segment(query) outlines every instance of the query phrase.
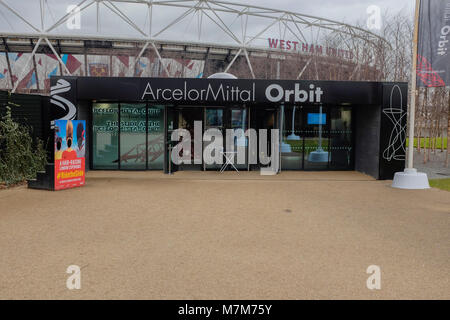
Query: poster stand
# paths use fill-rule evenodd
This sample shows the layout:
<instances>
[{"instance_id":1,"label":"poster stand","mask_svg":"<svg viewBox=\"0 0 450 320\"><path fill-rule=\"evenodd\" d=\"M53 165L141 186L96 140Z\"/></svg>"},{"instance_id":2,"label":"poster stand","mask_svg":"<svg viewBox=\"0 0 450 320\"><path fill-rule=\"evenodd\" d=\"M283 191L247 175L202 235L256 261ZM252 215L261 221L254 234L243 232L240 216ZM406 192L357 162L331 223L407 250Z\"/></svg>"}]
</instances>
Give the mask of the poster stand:
<instances>
[{"instance_id":1,"label":"poster stand","mask_svg":"<svg viewBox=\"0 0 450 320\"><path fill-rule=\"evenodd\" d=\"M85 140L86 124L85 120L55 120L55 143L54 190L59 190L82 186L85 184Z\"/></svg>"},{"instance_id":2,"label":"poster stand","mask_svg":"<svg viewBox=\"0 0 450 320\"><path fill-rule=\"evenodd\" d=\"M37 178L28 180L28 187L33 189L50 190L52 191L66 189L82 186L85 184L85 160L86 138L86 120L56 120L54 123L54 153L53 155L54 163L46 164L45 171L37 172Z\"/></svg>"}]
</instances>

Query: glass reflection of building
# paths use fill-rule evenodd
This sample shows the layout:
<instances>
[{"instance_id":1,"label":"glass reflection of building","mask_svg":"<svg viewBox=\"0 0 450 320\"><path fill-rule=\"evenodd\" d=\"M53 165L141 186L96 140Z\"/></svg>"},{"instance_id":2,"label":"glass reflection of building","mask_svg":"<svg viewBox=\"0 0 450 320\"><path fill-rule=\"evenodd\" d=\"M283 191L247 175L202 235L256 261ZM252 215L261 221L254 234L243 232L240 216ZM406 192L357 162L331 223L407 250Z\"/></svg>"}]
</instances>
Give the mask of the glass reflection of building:
<instances>
[{"instance_id":1,"label":"glass reflection of building","mask_svg":"<svg viewBox=\"0 0 450 320\"><path fill-rule=\"evenodd\" d=\"M94 103L92 115L92 133L93 169L100 169L159 170L163 170L164 148L164 107L160 106L153 106L144 104L110 103Z\"/></svg>"}]
</instances>

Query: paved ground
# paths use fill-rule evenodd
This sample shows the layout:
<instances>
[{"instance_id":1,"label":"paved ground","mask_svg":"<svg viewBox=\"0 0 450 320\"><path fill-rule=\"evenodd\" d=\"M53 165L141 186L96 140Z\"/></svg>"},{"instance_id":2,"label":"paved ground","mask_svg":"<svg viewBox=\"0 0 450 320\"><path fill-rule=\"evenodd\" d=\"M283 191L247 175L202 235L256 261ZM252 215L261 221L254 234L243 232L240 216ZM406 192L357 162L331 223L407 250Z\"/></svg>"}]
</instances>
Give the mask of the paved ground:
<instances>
[{"instance_id":1,"label":"paved ground","mask_svg":"<svg viewBox=\"0 0 450 320\"><path fill-rule=\"evenodd\" d=\"M450 193L436 189L421 191L396 190L389 187L390 181L375 181L364 175L352 172L317 173L287 172L275 177L262 177L255 173L227 173L220 175L215 172L180 172L168 177L156 172L89 172L86 187L58 192L30 190L23 187L0 191L0 298L70 298L231 299L259 298L264 299L405 298L450 299ZM66 267L73 264L82 266L82 289L77 291L66 290ZM366 288L367 268L371 264L380 265L382 274L382 290L370 291Z\"/></svg>"},{"instance_id":2,"label":"paved ground","mask_svg":"<svg viewBox=\"0 0 450 320\"><path fill-rule=\"evenodd\" d=\"M436 153L430 152L430 161L424 164L424 152L419 153L415 150L414 157L414 167L420 172L427 173L429 179L446 179L450 178L450 166L445 168L446 151L442 152L438 150Z\"/></svg>"}]
</instances>

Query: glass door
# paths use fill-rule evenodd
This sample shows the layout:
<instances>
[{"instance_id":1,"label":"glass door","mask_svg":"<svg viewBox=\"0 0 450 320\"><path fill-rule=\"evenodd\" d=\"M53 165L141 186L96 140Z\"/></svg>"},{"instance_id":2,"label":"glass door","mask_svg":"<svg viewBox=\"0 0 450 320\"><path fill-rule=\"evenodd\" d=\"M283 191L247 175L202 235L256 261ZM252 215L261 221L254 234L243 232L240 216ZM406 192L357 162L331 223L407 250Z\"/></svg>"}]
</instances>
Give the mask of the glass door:
<instances>
[{"instance_id":1,"label":"glass door","mask_svg":"<svg viewBox=\"0 0 450 320\"><path fill-rule=\"evenodd\" d=\"M145 104L128 104L122 103L120 106L120 159L120 169L141 170L145 170L147 162L147 142L146 138L147 132L147 120L146 122L147 109Z\"/></svg>"},{"instance_id":2,"label":"glass door","mask_svg":"<svg viewBox=\"0 0 450 320\"><path fill-rule=\"evenodd\" d=\"M328 169L330 160L329 137L329 115L326 107L321 106L309 106L304 108L303 117L304 128L302 132L304 139L304 170L323 170Z\"/></svg>"},{"instance_id":3,"label":"glass door","mask_svg":"<svg viewBox=\"0 0 450 320\"><path fill-rule=\"evenodd\" d=\"M194 129L195 121L199 121L203 123L203 107L187 106L183 107L179 107L178 114L178 128L187 130L190 134L190 141L189 139L190 149L188 150L182 150L187 154L180 154L180 156L185 156L187 155L190 159L190 164L180 164L178 167L179 170L203 170L202 152L199 154L195 154L194 149L194 139L199 139L198 143L202 143L201 141L202 137L195 137L194 133Z\"/></svg>"},{"instance_id":4,"label":"glass door","mask_svg":"<svg viewBox=\"0 0 450 320\"><path fill-rule=\"evenodd\" d=\"M204 129L203 150L209 146L214 141L214 137L208 135L207 130L211 129L215 129L219 131L223 138L225 133L224 128L224 109L219 107L213 108L206 107L204 111L205 112L204 117L204 122L205 124ZM221 163L208 164L204 163L203 170L218 170L222 167ZM219 157L213 152L212 155L214 157ZM223 140L222 145L224 148ZM223 162L223 156L222 159Z\"/></svg>"},{"instance_id":5,"label":"glass door","mask_svg":"<svg viewBox=\"0 0 450 320\"><path fill-rule=\"evenodd\" d=\"M164 161L164 106L159 106L149 105L142 103L94 103L92 111L93 123L93 169L156 170L162 170Z\"/></svg>"},{"instance_id":6,"label":"glass door","mask_svg":"<svg viewBox=\"0 0 450 320\"><path fill-rule=\"evenodd\" d=\"M301 170L303 166L303 137L302 133L303 121L302 116L303 110L302 106L285 105L284 108L283 127L281 148L281 170Z\"/></svg>"},{"instance_id":7,"label":"glass door","mask_svg":"<svg viewBox=\"0 0 450 320\"><path fill-rule=\"evenodd\" d=\"M147 111L147 149L148 153L147 164L147 170L163 170L164 154L164 107L162 106L149 105Z\"/></svg>"},{"instance_id":8,"label":"glass door","mask_svg":"<svg viewBox=\"0 0 450 320\"><path fill-rule=\"evenodd\" d=\"M248 128L248 108L238 108L230 110L230 121L229 126L234 132L233 141L227 142L233 145L233 149L236 153L234 156L234 163L235 167L239 170L248 170L248 139L245 135L245 133Z\"/></svg>"},{"instance_id":9,"label":"glass door","mask_svg":"<svg viewBox=\"0 0 450 320\"><path fill-rule=\"evenodd\" d=\"M330 151L330 169L335 170L354 170L354 165L353 155L354 153L353 147L352 116L352 111L351 107L334 107L329 111L330 115L330 140L331 144Z\"/></svg>"},{"instance_id":10,"label":"glass door","mask_svg":"<svg viewBox=\"0 0 450 320\"><path fill-rule=\"evenodd\" d=\"M250 170L258 170L262 167L266 167L267 165L260 162L261 159L267 159L271 157L271 129L279 129L278 112L278 107L271 107L259 106L257 107L251 107L251 113L250 122L252 128L256 129L258 137L257 146L257 154L252 156L257 159L257 164L250 165ZM265 145L261 145L262 137L259 131L261 129L267 130L266 141Z\"/></svg>"},{"instance_id":11,"label":"glass door","mask_svg":"<svg viewBox=\"0 0 450 320\"><path fill-rule=\"evenodd\" d=\"M203 144L204 151L214 140L214 137L208 137L207 129L217 129L222 138L222 152L226 152L229 150L233 149L235 154L230 156L234 156L234 166L239 170L248 170L248 138L244 135L249 125L248 108L243 108L207 107L205 110L204 131L205 138ZM222 163L204 164L204 170L219 170L222 166L225 160L222 155ZM234 135L227 138L227 130L233 130ZM234 170L230 164L226 170ZM211 156L217 157L214 152Z\"/></svg>"},{"instance_id":12,"label":"glass door","mask_svg":"<svg viewBox=\"0 0 450 320\"><path fill-rule=\"evenodd\" d=\"M178 166L172 162L171 156L172 154L172 150L177 143L178 142L172 142L171 139L172 132L178 128L178 110L174 107L170 106L166 106L165 132L166 136L166 151L165 149L166 155L165 164L166 164L164 169L166 173L172 173L178 171Z\"/></svg>"},{"instance_id":13,"label":"glass door","mask_svg":"<svg viewBox=\"0 0 450 320\"><path fill-rule=\"evenodd\" d=\"M104 169L108 170L113 169L118 169L119 132L119 107L117 103L93 103L92 123L93 121L92 130L93 169Z\"/></svg>"}]
</instances>

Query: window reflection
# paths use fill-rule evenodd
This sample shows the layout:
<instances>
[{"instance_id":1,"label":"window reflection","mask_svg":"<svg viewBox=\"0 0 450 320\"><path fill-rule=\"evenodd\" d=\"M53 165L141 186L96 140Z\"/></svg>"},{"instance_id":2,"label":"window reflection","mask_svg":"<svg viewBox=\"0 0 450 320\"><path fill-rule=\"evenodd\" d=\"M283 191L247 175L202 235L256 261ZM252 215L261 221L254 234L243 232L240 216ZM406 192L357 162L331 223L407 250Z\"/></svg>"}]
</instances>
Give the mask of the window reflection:
<instances>
[{"instance_id":1,"label":"window reflection","mask_svg":"<svg viewBox=\"0 0 450 320\"><path fill-rule=\"evenodd\" d=\"M331 110L331 126L330 130L331 150L331 155L330 168L336 170L352 169L353 167L352 133L352 115L350 107L338 107Z\"/></svg>"},{"instance_id":2,"label":"window reflection","mask_svg":"<svg viewBox=\"0 0 450 320\"><path fill-rule=\"evenodd\" d=\"M247 168L248 156L247 152L248 146L248 140L245 134L248 126L247 109L231 109L231 127L234 131L233 143L235 154L234 159L235 167L242 170Z\"/></svg>"},{"instance_id":3,"label":"window reflection","mask_svg":"<svg viewBox=\"0 0 450 320\"><path fill-rule=\"evenodd\" d=\"M120 104L120 165L121 169L146 169L146 104Z\"/></svg>"},{"instance_id":4,"label":"window reflection","mask_svg":"<svg viewBox=\"0 0 450 320\"><path fill-rule=\"evenodd\" d=\"M281 148L281 164L282 170L325 170L329 169L334 170L350 170L353 168L352 129L352 107L319 106L313 106L309 105L296 107L288 105L284 107L283 132L283 136Z\"/></svg>"},{"instance_id":5,"label":"window reflection","mask_svg":"<svg viewBox=\"0 0 450 320\"><path fill-rule=\"evenodd\" d=\"M303 147L302 130L302 106L284 106L283 129L282 135L283 135L281 150L281 170L301 170L302 168Z\"/></svg>"},{"instance_id":6,"label":"window reflection","mask_svg":"<svg viewBox=\"0 0 450 320\"><path fill-rule=\"evenodd\" d=\"M304 114L305 119L304 144L305 145L304 152L304 170L323 170L328 168L329 154L329 130L328 132L329 119L327 111L328 109L322 106L306 107Z\"/></svg>"},{"instance_id":7,"label":"window reflection","mask_svg":"<svg viewBox=\"0 0 450 320\"><path fill-rule=\"evenodd\" d=\"M92 127L93 135L92 146L93 154L93 169L118 169L118 133L119 129L118 122L118 104L98 103L93 103L93 123Z\"/></svg>"},{"instance_id":8,"label":"window reflection","mask_svg":"<svg viewBox=\"0 0 450 320\"><path fill-rule=\"evenodd\" d=\"M223 125L224 119L223 118L224 110L221 108L205 108L205 126L204 131L205 139L203 143L203 150L213 142L215 138L211 136L206 131L210 129L215 129L219 130L223 135L224 131ZM204 170L216 170L222 168L222 163L207 164L205 161L204 166ZM211 155L216 156L214 153Z\"/></svg>"},{"instance_id":9,"label":"window reflection","mask_svg":"<svg viewBox=\"0 0 450 320\"><path fill-rule=\"evenodd\" d=\"M149 106L148 111L148 169L153 170L162 170L164 161L164 106Z\"/></svg>"}]
</instances>

